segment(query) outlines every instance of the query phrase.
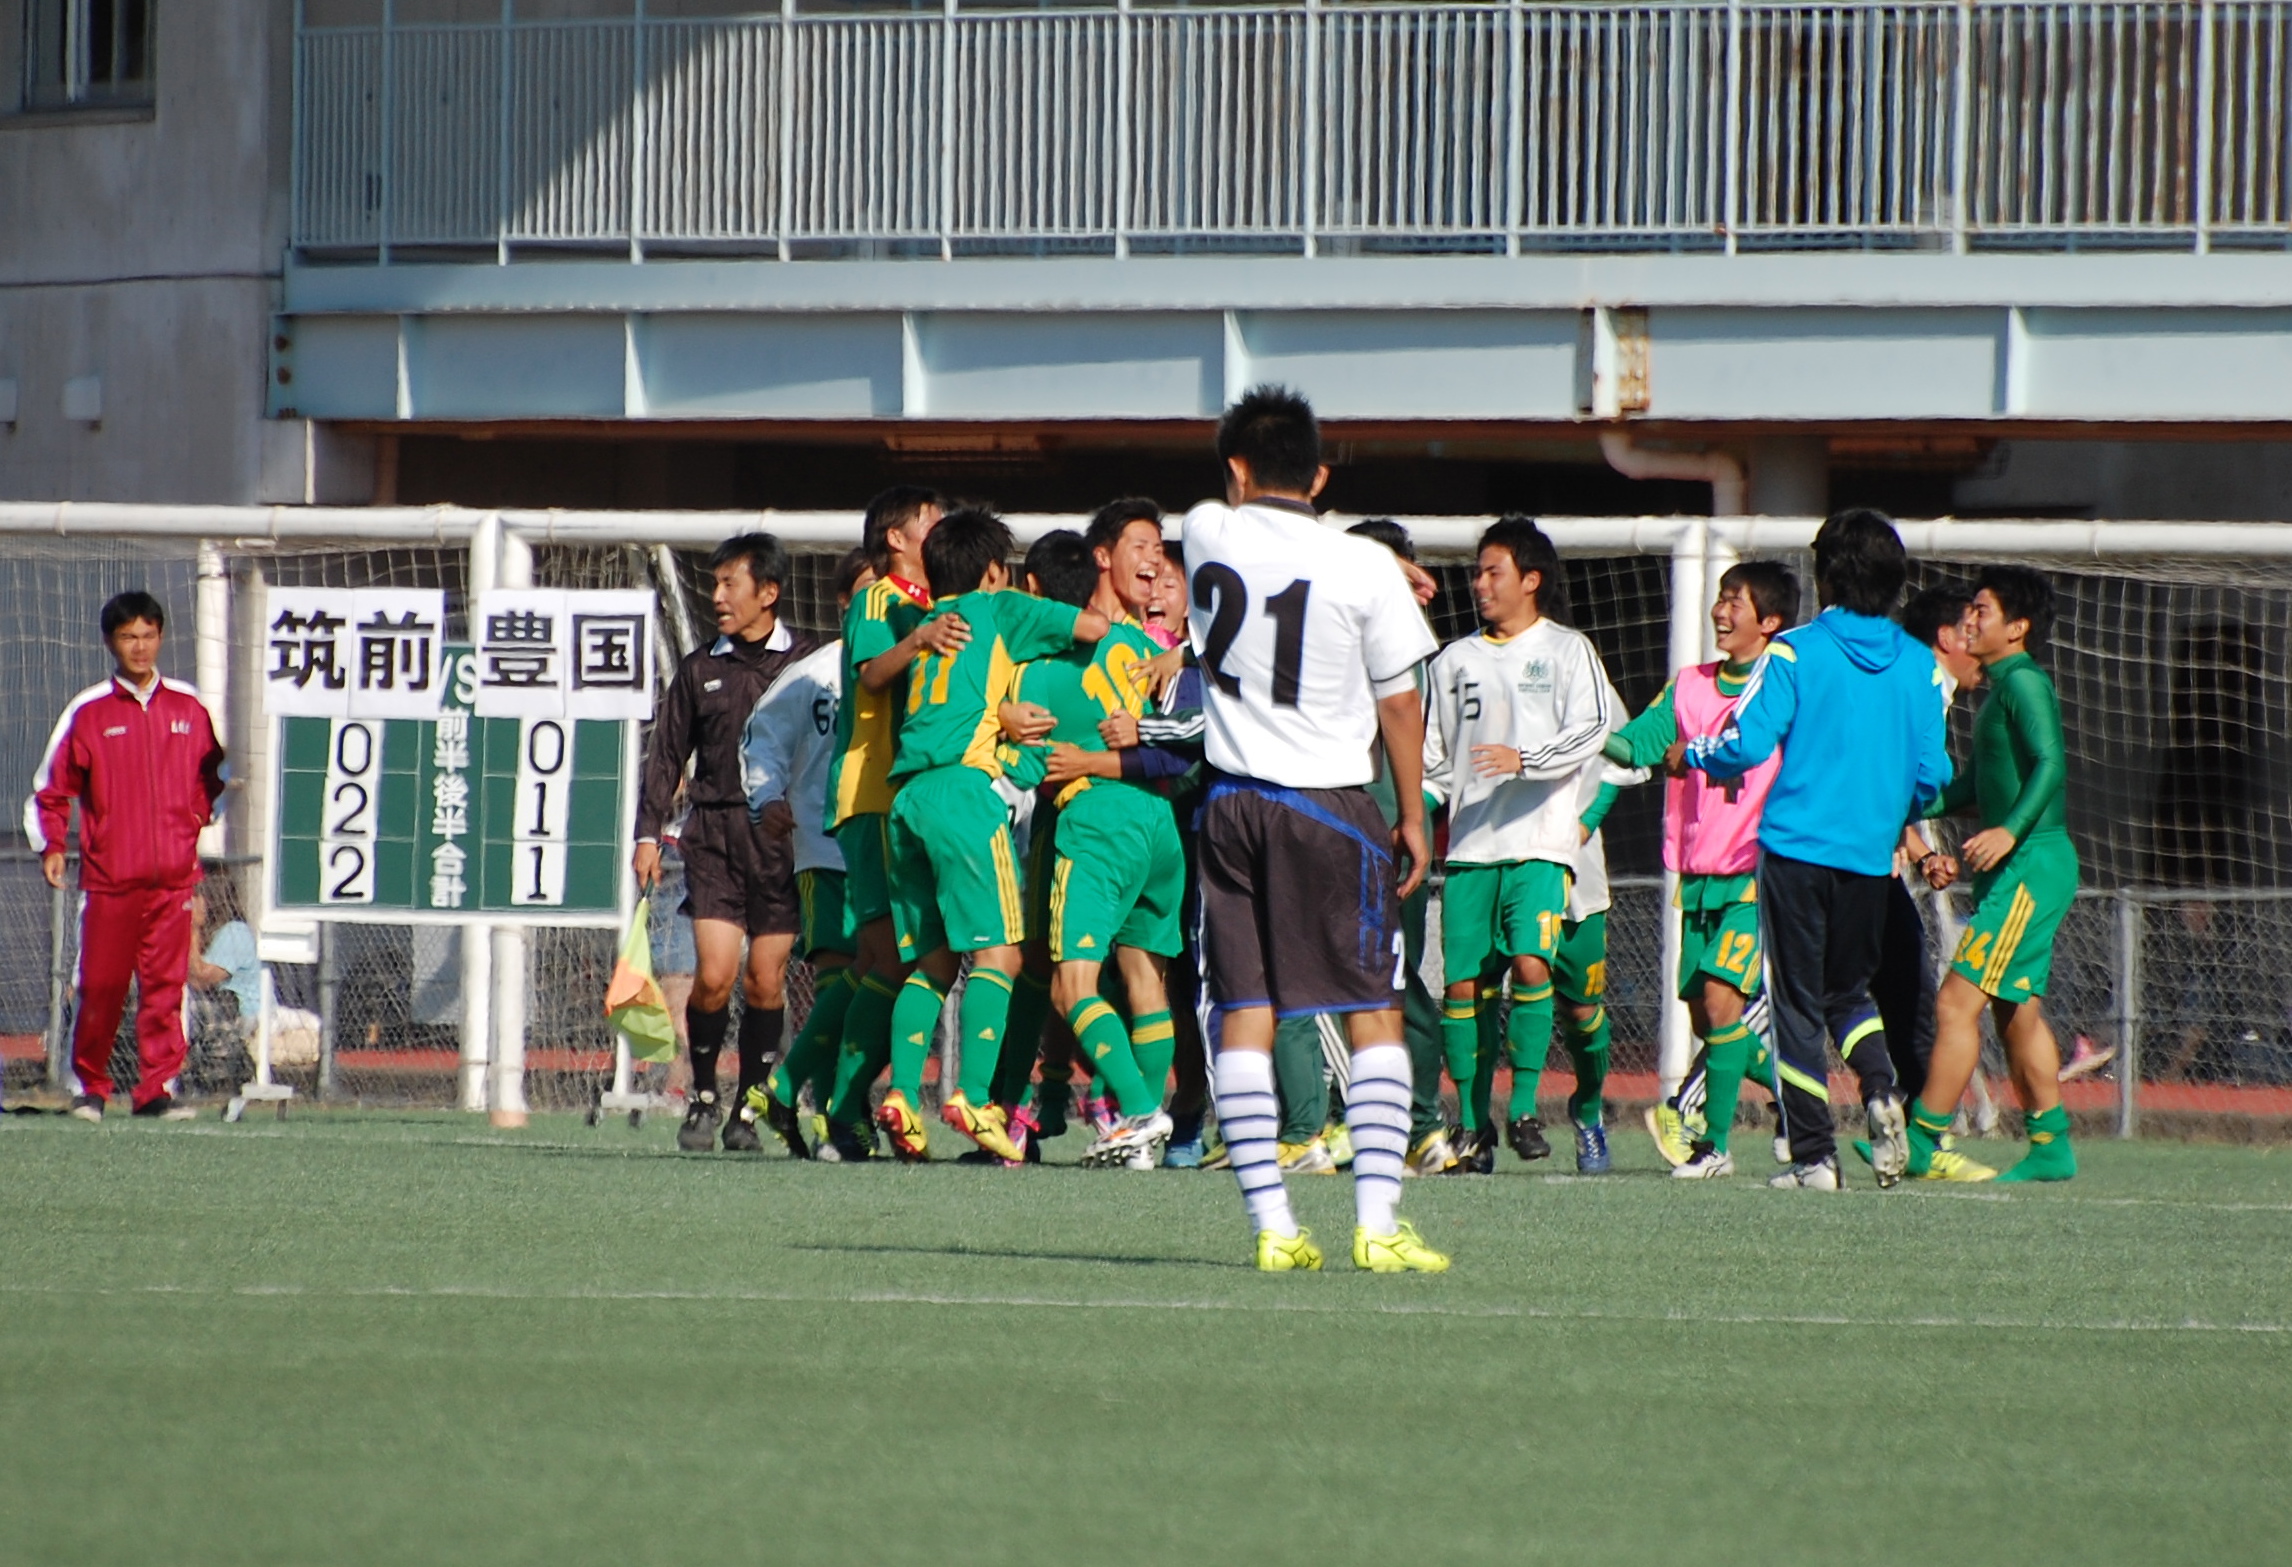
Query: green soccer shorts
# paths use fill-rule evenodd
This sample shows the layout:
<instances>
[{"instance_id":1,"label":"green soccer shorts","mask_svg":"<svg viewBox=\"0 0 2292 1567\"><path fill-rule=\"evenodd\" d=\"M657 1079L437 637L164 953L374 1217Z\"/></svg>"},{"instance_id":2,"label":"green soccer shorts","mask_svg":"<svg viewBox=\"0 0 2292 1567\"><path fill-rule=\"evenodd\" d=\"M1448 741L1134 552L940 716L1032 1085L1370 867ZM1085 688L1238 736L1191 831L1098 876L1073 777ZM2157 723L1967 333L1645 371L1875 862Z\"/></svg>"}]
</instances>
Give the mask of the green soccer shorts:
<instances>
[{"instance_id":1,"label":"green soccer shorts","mask_svg":"<svg viewBox=\"0 0 2292 1567\"><path fill-rule=\"evenodd\" d=\"M1495 959L1529 955L1551 962L1557 953L1565 914L1569 874L1566 867L1546 860L1492 864L1451 864L1447 869L1442 894L1442 927L1444 974L1450 984L1485 974Z\"/></svg>"},{"instance_id":2,"label":"green soccer shorts","mask_svg":"<svg viewBox=\"0 0 2292 1567\"><path fill-rule=\"evenodd\" d=\"M1053 961L1105 961L1115 943L1171 958L1182 952L1182 910L1185 888L1185 860L1171 808L1161 797L1118 785L1093 787L1072 799L1060 813L1050 908L1050 942Z\"/></svg>"},{"instance_id":3,"label":"green soccer shorts","mask_svg":"<svg viewBox=\"0 0 2292 1567\"><path fill-rule=\"evenodd\" d=\"M1606 912L1600 910L1576 922L1564 922L1559 943L1550 964L1557 998L1572 1005L1587 1006L1602 1003L1606 986Z\"/></svg>"},{"instance_id":4,"label":"green soccer shorts","mask_svg":"<svg viewBox=\"0 0 2292 1567\"><path fill-rule=\"evenodd\" d=\"M1951 968L1991 996L2014 1004L2042 997L2047 990L2055 933L2073 902L2080 871L2073 843L2066 834L2047 834L2018 844L2003 866L1975 881L1976 905L1954 954Z\"/></svg>"},{"instance_id":5,"label":"green soccer shorts","mask_svg":"<svg viewBox=\"0 0 2292 1567\"><path fill-rule=\"evenodd\" d=\"M1678 993L1683 1000L1700 999L1706 979L1716 979L1748 997L1758 993L1764 981L1757 902L1744 901L1682 911Z\"/></svg>"},{"instance_id":6,"label":"green soccer shorts","mask_svg":"<svg viewBox=\"0 0 2292 1567\"><path fill-rule=\"evenodd\" d=\"M1024 895L1005 806L985 772L962 764L937 768L909 777L889 812L891 912L901 961L913 962L943 946L962 953L1021 942L1025 936Z\"/></svg>"},{"instance_id":7,"label":"green soccer shorts","mask_svg":"<svg viewBox=\"0 0 2292 1567\"><path fill-rule=\"evenodd\" d=\"M889 814L872 812L850 815L833 833L846 864L844 896L847 917L856 930L891 915L889 895Z\"/></svg>"},{"instance_id":8,"label":"green soccer shorts","mask_svg":"<svg viewBox=\"0 0 2292 1567\"><path fill-rule=\"evenodd\" d=\"M800 956L811 962L820 954L857 955L857 922L852 918L845 873L824 869L806 869L796 874L800 913Z\"/></svg>"}]
</instances>

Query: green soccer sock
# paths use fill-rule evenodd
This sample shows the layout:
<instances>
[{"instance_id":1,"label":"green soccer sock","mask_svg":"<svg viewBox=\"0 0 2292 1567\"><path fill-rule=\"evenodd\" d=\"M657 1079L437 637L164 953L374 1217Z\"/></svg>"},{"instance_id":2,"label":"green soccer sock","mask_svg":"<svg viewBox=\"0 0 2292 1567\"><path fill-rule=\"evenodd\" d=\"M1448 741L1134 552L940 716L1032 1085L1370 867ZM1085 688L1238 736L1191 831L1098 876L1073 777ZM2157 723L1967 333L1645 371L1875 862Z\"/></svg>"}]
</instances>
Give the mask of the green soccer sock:
<instances>
[{"instance_id":1,"label":"green soccer sock","mask_svg":"<svg viewBox=\"0 0 2292 1567\"><path fill-rule=\"evenodd\" d=\"M1309 1142L1321 1134L1326 1123L1329 1087L1316 1015L1304 1015L1277 1020L1273 1052L1275 1083L1280 1112L1277 1141L1294 1145Z\"/></svg>"},{"instance_id":2,"label":"green soccer sock","mask_svg":"<svg viewBox=\"0 0 2292 1567\"><path fill-rule=\"evenodd\" d=\"M1448 1074L1457 1091L1461 1124L1466 1131L1476 1131L1481 1123L1473 1095L1473 1086L1479 1059L1479 1023L1476 1004L1472 997L1444 998L1442 1006L1441 1033Z\"/></svg>"},{"instance_id":3,"label":"green soccer sock","mask_svg":"<svg viewBox=\"0 0 2292 1567\"><path fill-rule=\"evenodd\" d=\"M1114 1007L1101 996L1091 995L1070 1009L1066 1016L1081 1045L1082 1054L1105 1089L1111 1090L1123 1116L1149 1114L1160 1105L1158 1096L1150 1094L1136 1063L1130 1036Z\"/></svg>"},{"instance_id":4,"label":"green soccer sock","mask_svg":"<svg viewBox=\"0 0 2292 1567\"><path fill-rule=\"evenodd\" d=\"M1604 1085L1608 1069L1610 1026L1604 1005L1597 1008L1591 1020L1579 1020L1571 1011L1561 1018L1562 1037L1575 1072L1577 1086L1569 1101L1570 1118L1580 1125L1597 1126L1603 1121Z\"/></svg>"},{"instance_id":5,"label":"green soccer sock","mask_svg":"<svg viewBox=\"0 0 2292 1567\"><path fill-rule=\"evenodd\" d=\"M816 983L813 1005L798 1036L767 1078L767 1091L783 1105L795 1105L801 1088L813 1085L815 1103L824 1109L833 1081L833 1070L840 1048L843 1022L855 991L849 966L840 966L823 972Z\"/></svg>"},{"instance_id":6,"label":"green soccer sock","mask_svg":"<svg viewBox=\"0 0 2292 1567\"><path fill-rule=\"evenodd\" d=\"M1951 1111L1936 1111L1929 1108L1922 1096L1912 1102L1908 1128L1908 1158L1907 1173L1913 1176L1923 1176L1930 1169L1933 1156L1947 1133L1954 1117Z\"/></svg>"},{"instance_id":7,"label":"green soccer sock","mask_svg":"<svg viewBox=\"0 0 2292 1567\"><path fill-rule=\"evenodd\" d=\"M895 988L884 975L871 972L859 980L846 1011L836 1069L835 1085L828 1113L832 1123L846 1125L865 1123L869 1117L869 1098L875 1081L890 1058L889 1029L895 1001Z\"/></svg>"},{"instance_id":8,"label":"green soccer sock","mask_svg":"<svg viewBox=\"0 0 2292 1567\"><path fill-rule=\"evenodd\" d=\"M1032 1078L1050 1005L1048 982L1022 970L1014 984L1000 1059L992 1090L995 1102L1008 1106L1023 1104L1031 1095Z\"/></svg>"},{"instance_id":9,"label":"green soccer sock","mask_svg":"<svg viewBox=\"0 0 2292 1567\"><path fill-rule=\"evenodd\" d=\"M1477 1057L1471 1091L1479 1125L1491 1130L1497 1125L1492 1103L1496 1073L1504 1055L1504 1015L1500 1005L1503 991L1500 983L1481 986L1478 993Z\"/></svg>"},{"instance_id":10,"label":"green soccer sock","mask_svg":"<svg viewBox=\"0 0 2292 1567\"><path fill-rule=\"evenodd\" d=\"M2029 1115L2025 1123L2031 1146L2022 1159L1996 1177L2000 1182L2063 1181L2071 1179L2077 1174L2077 1164L2070 1137L2070 1123L2066 1107L2058 1104L2049 1109Z\"/></svg>"},{"instance_id":11,"label":"green soccer sock","mask_svg":"<svg viewBox=\"0 0 2292 1567\"><path fill-rule=\"evenodd\" d=\"M1705 1139L1720 1153L1728 1152L1742 1085L1754 1050L1755 1037L1747 1022L1740 1021L1712 1031L1706 1038L1703 1055Z\"/></svg>"},{"instance_id":12,"label":"green soccer sock","mask_svg":"<svg viewBox=\"0 0 2292 1567\"><path fill-rule=\"evenodd\" d=\"M1528 987L1514 981L1510 988L1512 1008L1506 1029L1506 1050L1514 1073L1506 1118L1512 1122L1537 1114L1537 1091L1545 1057L1549 1052L1554 1022L1554 989L1549 980Z\"/></svg>"},{"instance_id":13,"label":"green soccer sock","mask_svg":"<svg viewBox=\"0 0 2292 1567\"><path fill-rule=\"evenodd\" d=\"M1159 1108L1167 1095L1176 1052L1175 1027L1171 1010L1164 1009L1138 1014L1132 1021L1129 1034L1134 1059L1145 1089L1155 1108Z\"/></svg>"},{"instance_id":14,"label":"green soccer sock","mask_svg":"<svg viewBox=\"0 0 2292 1567\"><path fill-rule=\"evenodd\" d=\"M959 1009L962 1042L959 1090L974 1107L991 1102L994 1079L1001 1064L1002 1048L1013 998L1013 978L994 969L976 965L970 970Z\"/></svg>"},{"instance_id":15,"label":"green soccer sock","mask_svg":"<svg viewBox=\"0 0 2292 1567\"><path fill-rule=\"evenodd\" d=\"M891 1017L891 1049L892 1089L903 1093L911 1107L920 1109L923 1074L930 1055L938 1021L948 991L920 968L910 974L896 996Z\"/></svg>"}]
</instances>

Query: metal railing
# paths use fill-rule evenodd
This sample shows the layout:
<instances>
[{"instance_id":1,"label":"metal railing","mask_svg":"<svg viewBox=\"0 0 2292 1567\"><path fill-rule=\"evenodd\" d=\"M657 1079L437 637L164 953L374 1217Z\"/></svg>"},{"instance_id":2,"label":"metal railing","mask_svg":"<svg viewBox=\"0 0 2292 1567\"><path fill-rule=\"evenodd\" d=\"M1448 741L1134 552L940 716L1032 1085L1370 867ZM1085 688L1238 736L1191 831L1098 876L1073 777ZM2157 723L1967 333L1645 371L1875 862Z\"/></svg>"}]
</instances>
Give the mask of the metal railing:
<instances>
[{"instance_id":1,"label":"metal railing","mask_svg":"<svg viewBox=\"0 0 2292 1567\"><path fill-rule=\"evenodd\" d=\"M2292 0L1857 0L1828 4L1276 3L1195 8L1138 0L1064 11L1008 11L952 0L936 13L808 14L787 0L777 15L707 20L559 21L401 26L385 1L381 26L297 29L294 242L308 252L465 252L507 262L518 247L576 246L779 255L1255 251L1674 249L2136 245L2178 248L2292 244Z\"/></svg>"}]
</instances>

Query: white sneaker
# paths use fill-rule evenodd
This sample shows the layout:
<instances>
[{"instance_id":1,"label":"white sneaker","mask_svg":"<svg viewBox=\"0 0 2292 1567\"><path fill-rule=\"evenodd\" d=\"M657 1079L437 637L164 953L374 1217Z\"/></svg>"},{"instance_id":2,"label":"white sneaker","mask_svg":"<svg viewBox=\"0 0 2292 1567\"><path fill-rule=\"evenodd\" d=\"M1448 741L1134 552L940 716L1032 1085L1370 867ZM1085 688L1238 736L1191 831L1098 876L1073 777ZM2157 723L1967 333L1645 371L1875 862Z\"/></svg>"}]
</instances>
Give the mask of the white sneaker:
<instances>
[{"instance_id":1,"label":"white sneaker","mask_svg":"<svg viewBox=\"0 0 2292 1567\"><path fill-rule=\"evenodd\" d=\"M1794 1164L1778 1175L1771 1177L1768 1183L1772 1188L1826 1191L1838 1191L1844 1189L1835 1153L1817 1162Z\"/></svg>"},{"instance_id":2,"label":"white sneaker","mask_svg":"<svg viewBox=\"0 0 2292 1567\"><path fill-rule=\"evenodd\" d=\"M167 1122L184 1122L195 1121L198 1117L199 1112L191 1106L175 1103L162 1113L158 1119Z\"/></svg>"},{"instance_id":3,"label":"white sneaker","mask_svg":"<svg viewBox=\"0 0 2292 1567\"><path fill-rule=\"evenodd\" d=\"M1881 1189L1898 1185L1907 1167L1908 1150L1904 1104L1899 1095L1887 1094L1866 1104L1867 1127L1871 1150L1871 1164Z\"/></svg>"},{"instance_id":4,"label":"white sneaker","mask_svg":"<svg viewBox=\"0 0 2292 1567\"><path fill-rule=\"evenodd\" d=\"M1793 1163L1788 1136L1778 1135L1772 1141L1772 1154L1774 1162L1779 1165L1789 1166Z\"/></svg>"},{"instance_id":5,"label":"white sneaker","mask_svg":"<svg viewBox=\"0 0 2292 1567\"><path fill-rule=\"evenodd\" d=\"M1703 1180L1724 1178L1735 1174L1735 1166L1730 1153L1705 1145L1699 1145L1688 1160L1672 1168L1669 1173L1670 1178L1688 1180Z\"/></svg>"},{"instance_id":6,"label":"white sneaker","mask_svg":"<svg viewBox=\"0 0 2292 1567\"><path fill-rule=\"evenodd\" d=\"M1119 1118L1082 1154L1081 1165L1086 1168L1125 1168L1150 1170L1156 1168L1173 1129L1173 1123L1168 1115L1158 1109L1148 1114ZM1142 1162L1135 1156L1146 1155Z\"/></svg>"},{"instance_id":7,"label":"white sneaker","mask_svg":"<svg viewBox=\"0 0 2292 1567\"><path fill-rule=\"evenodd\" d=\"M101 1124L104 1118L104 1106L102 1101L88 1095L75 1096L69 1110L70 1117L94 1124Z\"/></svg>"}]
</instances>

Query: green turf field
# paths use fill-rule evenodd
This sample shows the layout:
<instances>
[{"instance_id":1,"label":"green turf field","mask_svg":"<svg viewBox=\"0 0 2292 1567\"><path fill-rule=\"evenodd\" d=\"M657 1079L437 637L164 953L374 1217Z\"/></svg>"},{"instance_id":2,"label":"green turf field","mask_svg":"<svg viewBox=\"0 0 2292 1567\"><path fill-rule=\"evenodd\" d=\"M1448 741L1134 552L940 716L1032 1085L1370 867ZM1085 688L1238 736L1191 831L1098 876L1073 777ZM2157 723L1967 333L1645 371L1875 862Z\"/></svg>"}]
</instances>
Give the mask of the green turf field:
<instances>
[{"instance_id":1,"label":"green turf field","mask_svg":"<svg viewBox=\"0 0 2292 1567\"><path fill-rule=\"evenodd\" d=\"M49 1117L0 1121L1 1560L26 1563L387 1562L1205 1563L2284 1562L2292 1547L2292 1151L2084 1143L2088 1175L2071 1187L1775 1194L1748 1177L1708 1188L1665 1182L1644 1138L1618 1134L1618 1174L1588 1181L1506 1165L1499 1179L1410 1183L1406 1208L1457 1260L1447 1277L1370 1278L1345 1268L1349 1181L1291 1182L1337 1268L1324 1276L1257 1276L1230 1176L818 1166L673 1154L669 1124L588 1129L570 1117L503 1134L465 1117L301 1114L286 1123L85 1126Z\"/></svg>"}]
</instances>

